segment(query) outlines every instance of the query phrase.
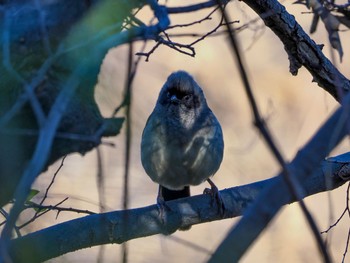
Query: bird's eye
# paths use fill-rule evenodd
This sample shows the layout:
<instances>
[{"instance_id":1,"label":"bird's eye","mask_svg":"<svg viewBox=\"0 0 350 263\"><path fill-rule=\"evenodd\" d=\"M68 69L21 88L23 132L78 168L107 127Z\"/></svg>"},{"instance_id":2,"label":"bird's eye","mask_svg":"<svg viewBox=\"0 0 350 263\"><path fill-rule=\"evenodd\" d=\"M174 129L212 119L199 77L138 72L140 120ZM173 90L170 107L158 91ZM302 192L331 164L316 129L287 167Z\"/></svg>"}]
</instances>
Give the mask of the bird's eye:
<instances>
[{"instance_id":1,"label":"bird's eye","mask_svg":"<svg viewBox=\"0 0 350 263\"><path fill-rule=\"evenodd\" d=\"M192 98L192 94L188 94L184 96L184 99L188 101L189 100Z\"/></svg>"}]
</instances>

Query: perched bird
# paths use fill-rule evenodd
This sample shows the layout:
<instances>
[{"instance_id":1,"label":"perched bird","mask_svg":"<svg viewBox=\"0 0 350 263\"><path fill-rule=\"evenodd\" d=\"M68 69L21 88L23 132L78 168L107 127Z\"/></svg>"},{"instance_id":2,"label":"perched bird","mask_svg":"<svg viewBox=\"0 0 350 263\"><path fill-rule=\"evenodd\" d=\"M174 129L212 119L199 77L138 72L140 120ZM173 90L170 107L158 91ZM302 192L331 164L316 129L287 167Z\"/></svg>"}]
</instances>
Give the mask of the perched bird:
<instances>
[{"instance_id":1,"label":"perched bird","mask_svg":"<svg viewBox=\"0 0 350 263\"><path fill-rule=\"evenodd\" d=\"M207 180L210 183L213 194L218 196L218 190L209 178L214 175L219 168L223 158L223 153L224 145L222 131L221 127L217 119L207 104L203 91L190 74L184 71L177 71L170 75L161 90L155 107L148 119L142 135L141 150L141 156L142 164L146 172L153 181L159 184L159 190L157 203L161 205L166 201L180 198L190 196L190 191L189 186L194 185L198 185Z\"/></svg>"}]
</instances>

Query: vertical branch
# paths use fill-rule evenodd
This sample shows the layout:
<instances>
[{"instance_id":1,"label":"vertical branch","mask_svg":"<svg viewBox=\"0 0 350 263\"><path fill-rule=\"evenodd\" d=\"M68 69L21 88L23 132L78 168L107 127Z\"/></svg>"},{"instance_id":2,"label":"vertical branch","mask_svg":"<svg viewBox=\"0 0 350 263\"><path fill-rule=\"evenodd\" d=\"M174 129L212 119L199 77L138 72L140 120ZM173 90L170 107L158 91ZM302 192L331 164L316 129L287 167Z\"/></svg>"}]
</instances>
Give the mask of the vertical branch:
<instances>
[{"instance_id":1,"label":"vertical branch","mask_svg":"<svg viewBox=\"0 0 350 263\"><path fill-rule=\"evenodd\" d=\"M106 205L105 196L105 189L104 172L103 168L102 155L101 151L99 147L96 147L97 159L97 179L96 177L97 183L98 192L99 200L99 205L100 213L106 212L105 211L105 203Z\"/></svg>"},{"instance_id":2,"label":"vertical branch","mask_svg":"<svg viewBox=\"0 0 350 263\"><path fill-rule=\"evenodd\" d=\"M254 118L254 125L259 129L269 148L283 170L282 175L293 198L299 201L300 206L313 233L319 248L324 258L325 262L331 262L331 260L316 224L302 199L304 195L302 188L296 178L292 176L290 169L287 166L282 155L276 145L264 121L259 112L245 68L243 62L240 49L236 38L234 29L229 22L230 21L227 15L223 4L221 0L217 0L218 4L219 5L227 27L229 39L233 52L235 58L237 62L242 80L252 111ZM219 253L222 248L221 244L218 249Z\"/></svg>"},{"instance_id":3,"label":"vertical branch","mask_svg":"<svg viewBox=\"0 0 350 263\"><path fill-rule=\"evenodd\" d=\"M100 213L104 213L105 211L105 206L106 202L105 195L105 182L104 178L103 161L102 155L99 145L97 148L96 146L97 160L97 176L96 176L98 192ZM105 251L104 246L100 246L99 249L97 258L97 262L100 263L104 262L104 257Z\"/></svg>"},{"instance_id":4,"label":"vertical branch","mask_svg":"<svg viewBox=\"0 0 350 263\"><path fill-rule=\"evenodd\" d=\"M133 47L132 43L129 43L128 58L128 66L126 79L125 94L125 104L126 128L125 155L124 178L123 199L124 197L123 204L123 210L127 210L129 207L129 170L130 166L131 136L131 116L130 112L131 108L132 88L132 82L133 78L132 73L132 63ZM122 245L122 262L124 263L128 262L128 247L125 241ZM128 217L128 213L124 213L125 217ZM127 222L127 218L125 218L124 222ZM122 230L127 231L125 228Z\"/></svg>"},{"instance_id":5,"label":"vertical branch","mask_svg":"<svg viewBox=\"0 0 350 263\"><path fill-rule=\"evenodd\" d=\"M131 122L132 88L132 83L134 79L136 72L138 66L141 59L139 56L133 65L133 46L132 42L129 43L128 58L128 66L126 80L125 92L124 99L122 103L114 112L115 115L120 108L125 106L126 126L125 159L124 179L123 202L123 210L127 210L129 208L129 171L130 163L131 141L131 135L132 137L131 128ZM128 260L128 251L127 242L122 243L122 262L126 263ZM127 211L123 214L124 216L124 222L128 222L127 221L128 214ZM143 49L146 48L144 44ZM124 231L128 231L125 228Z\"/></svg>"}]
</instances>

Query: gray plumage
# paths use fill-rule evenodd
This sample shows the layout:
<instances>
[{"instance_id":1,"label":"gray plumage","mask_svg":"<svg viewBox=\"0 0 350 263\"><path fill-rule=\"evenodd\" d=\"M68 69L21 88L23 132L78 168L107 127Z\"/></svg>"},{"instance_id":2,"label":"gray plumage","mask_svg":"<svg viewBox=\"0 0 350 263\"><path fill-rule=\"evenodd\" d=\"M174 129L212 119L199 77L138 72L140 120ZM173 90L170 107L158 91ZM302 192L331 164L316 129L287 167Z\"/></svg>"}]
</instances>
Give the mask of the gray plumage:
<instances>
[{"instance_id":1,"label":"gray plumage","mask_svg":"<svg viewBox=\"0 0 350 263\"><path fill-rule=\"evenodd\" d=\"M141 156L142 164L146 172L153 181L171 190L181 190L190 185L197 185L203 182L212 176L219 169L223 156L224 142L221 127L217 119L208 106L203 91L191 76L186 71L178 71L170 75L161 90L155 108L148 119L142 135L141 150Z\"/></svg>"}]
</instances>

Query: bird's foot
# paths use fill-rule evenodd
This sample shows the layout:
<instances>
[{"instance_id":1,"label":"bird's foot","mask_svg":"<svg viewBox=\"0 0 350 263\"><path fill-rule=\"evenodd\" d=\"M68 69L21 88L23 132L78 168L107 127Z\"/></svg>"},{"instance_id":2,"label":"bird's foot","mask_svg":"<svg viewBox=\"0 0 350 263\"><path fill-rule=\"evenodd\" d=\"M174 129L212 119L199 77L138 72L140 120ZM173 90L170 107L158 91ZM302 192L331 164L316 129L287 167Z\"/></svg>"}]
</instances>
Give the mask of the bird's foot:
<instances>
[{"instance_id":1,"label":"bird's foot","mask_svg":"<svg viewBox=\"0 0 350 263\"><path fill-rule=\"evenodd\" d=\"M157 206L159 211L159 215L160 219L163 224L165 223L165 214L166 210L171 210L169 206L166 203L163 197L163 196L158 195L157 200Z\"/></svg>"},{"instance_id":2,"label":"bird's foot","mask_svg":"<svg viewBox=\"0 0 350 263\"><path fill-rule=\"evenodd\" d=\"M158 214L160 222L162 226L160 227L161 231L161 233L165 235L169 235L173 233L177 230L176 228L174 229L169 228L169 226L166 226L167 220L167 211L171 211L171 209L166 203L162 194L158 194L157 199L157 205L159 214ZM161 193L161 189L159 192Z\"/></svg>"},{"instance_id":3,"label":"bird's foot","mask_svg":"<svg viewBox=\"0 0 350 263\"><path fill-rule=\"evenodd\" d=\"M226 215L226 208L224 202L216 185L209 179L207 179L208 183L210 184L211 188L205 188L203 193L205 194L209 194L212 198L212 206L214 205L214 201L217 204L220 215L223 217Z\"/></svg>"},{"instance_id":4,"label":"bird's foot","mask_svg":"<svg viewBox=\"0 0 350 263\"><path fill-rule=\"evenodd\" d=\"M164 199L164 197L162 191L162 187L160 184L159 187L157 199L157 205L159 213L160 222L164 225L166 221L166 211L170 211L171 210L169 206L166 203Z\"/></svg>"}]
</instances>

